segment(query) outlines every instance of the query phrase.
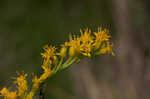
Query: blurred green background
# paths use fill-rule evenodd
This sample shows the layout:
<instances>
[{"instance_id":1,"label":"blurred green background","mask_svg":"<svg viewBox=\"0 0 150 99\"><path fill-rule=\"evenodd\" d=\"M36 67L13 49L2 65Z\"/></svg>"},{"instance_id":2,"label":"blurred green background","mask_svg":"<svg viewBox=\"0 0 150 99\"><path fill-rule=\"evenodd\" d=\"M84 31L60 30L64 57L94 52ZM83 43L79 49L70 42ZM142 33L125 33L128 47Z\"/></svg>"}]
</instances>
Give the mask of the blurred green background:
<instances>
[{"instance_id":1,"label":"blurred green background","mask_svg":"<svg viewBox=\"0 0 150 99\"><path fill-rule=\"evenodd\" d=\"M115 57L108 56L104 56L96 57L94 60L83 60L84 62L76 65L70 68L59 73L51 78L46 89L46 99L83 99L81 98L90 99L133 99L148 99L150 96L150 80L149 55L149 31L150 33L149 25L150 21L148 16L150 15L149 11L150 9L148 0L131 0L84 0L0 0L0 60L0 88L9 85L11 81L11 77L15 75L16 70L21 71L23 70L28 73L34 72L38 73L42 71L40 67L42 60L40 54L42 51L42 47L47 44L58 44L62 43L68 39L68 33L79 33L79 29L89 27L95 30L99 25L110 30L112 36L112 40L115 44L114 50L117 52ZM84 74L87 73L86 69L87 67L90 72L89 76ZM86 63L86 61L89 65L81 68L82 65ZM92 78L95 80L88 81Z\"/></svg>"}]
</instances>

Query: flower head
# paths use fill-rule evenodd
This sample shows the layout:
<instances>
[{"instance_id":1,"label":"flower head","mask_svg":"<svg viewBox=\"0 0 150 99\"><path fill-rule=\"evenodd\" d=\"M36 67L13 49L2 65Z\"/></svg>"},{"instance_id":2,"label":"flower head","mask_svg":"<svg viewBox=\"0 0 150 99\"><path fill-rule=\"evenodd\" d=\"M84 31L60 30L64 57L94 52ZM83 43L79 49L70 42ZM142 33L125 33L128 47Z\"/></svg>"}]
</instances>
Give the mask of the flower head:
<instances>
[{"instance_id":1,"label":"flower head","mask_svg":"<svg viewBox=\"0 0 150 99\"><path fill-rule=\"evenodd\" d=\"M87 28L84 32L81 28L80 30L81 36L80 38L82 43L92 43L93 42L93 38L91 34L91 30Z\"/></svg>"},{"instance_id":2,"label":"flower head","mask_svg":"<svg viewBox=\"0 0 150 99\"><path fill-rule=\"evenodd\" d=\"M25 99L33 99L34 94L35 93L31 91L27 96Z\"/></svg>"},{"instance_id":3,"label":"flower head","mask_svg":"<svg viewBox=\"0 0 150 99\"><path fill-rule=\"evenodd\" d=\"M0 89L0 93L3 97L4 95L4 99L16 99L17 96L16 91L10 91L6 88L4 87L1 91Z\"/></svg>"},{"instance_id":4,"label":"flower head","mask_svg":"<svg viewBox=\"0 0 150 99\"><path fill-rule=\"evenodd\" d=\"M70 47L69 50L69 55L72 56L78 56L83 55L81 56L86 56L90 57L91 55L92 47L93 39L91 34L91 30L87 28L84 32L80 29L81 36L79 37L70 35L70 41L65 43L66 45Z\"/></svg>"},{"instance_id":5,"label":"flower head","mask_svg":"<svg viewBox=\"0 0 150 99\"><path fill-rule=\"evenodd\" d=\"M32 86L35 91L39 89L41 83L43 83L47 78L48 80L48 78L51 74L52 72L50 68L43 66L42 67L44 71L42 75L38 78L37 76L34 76L33 81L32 79L33 85L34 86Z\"/></svg>"},{"instance_id":6,"label":"flower head","mask_svg":"<svg viewBox=\"0 0 150 99\"><path fill-rule=\"evenodd\" d=\"M56 54L62 57L62 58L66 57L67 53L67 47L64 45L62 45L59 53Z\"/></svg>"},{"instance_id":7,"label":"flower head","mask_svg":"<svg viewBox=\"0 0 150 99\"><path fill-rule=\"evenodd\" d=\"M104 47L101 48L98 53L101 54L112 54L110 55L115 56L115 54L112 49L113 45L113 42L110 46L110 42L106 42L106 46L105 44Z\"/></svg>"},{"instance_id":8,"label":"flower head","mask_svg":"<svg viewBox=\"0 0 150 99\"><path fill-rule=\"evenodd\" d=\"M41 54L44 59L43 65L46 66L46 67L51 65L52 64L56 63L57 61L56 51L56 47L52 46L51 46L45 45L47 46L43 46L45 47L43 48L45 52L43 53L41 53Z\"/></svg>"},{"instance_id":9,"label":"flower head","mask_svg":"<svg viewBox=\"0 0 150 99\"><path fill-rule=\"evenodd\" d=\"M26 80L27 74L19 74L19 76L15 79L14 83L15 83L18 91L17 94L19 97L23 97L25 93L28 89L27 81Z\"/></svg>"},{"instance_id":10,"label":"flower head","mask_svg":"<svg viewBox=\"0 0 150 99\"><path fill-rule=\"evenodd\" d=\"M94 32L95 37L95 41L93 45L95 48L95 49L99 49L102 43L106 42L107 40L108 42L111 36L107 33L110 32L106 29L102 30L103 29L99 27L98 30L98 32Z\"/></svg>"}]
</instances>

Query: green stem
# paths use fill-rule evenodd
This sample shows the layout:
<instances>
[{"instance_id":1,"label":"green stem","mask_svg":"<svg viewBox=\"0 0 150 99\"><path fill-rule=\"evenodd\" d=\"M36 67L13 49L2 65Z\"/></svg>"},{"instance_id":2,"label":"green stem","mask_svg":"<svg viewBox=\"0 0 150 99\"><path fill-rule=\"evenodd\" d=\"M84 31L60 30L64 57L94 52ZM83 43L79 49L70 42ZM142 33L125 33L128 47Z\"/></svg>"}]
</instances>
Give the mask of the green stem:
<instances>
[{"instance_id":1,"label":"green stem","mask_svg":"<svg viewBox=\"0 0 150 99\"><path fill-rule=\"evenodd\" d=\"M66 65L71 62L69 61L72 61L73 57L69 57L69 59L62 65Z\"/></svg>"},{"instance_id":2,"label":"green stem","mask_svg":"<svg viewBox=\"0 0 150 99\"><path fill-rule=\"evenodd\" d=\"M79 61L79 58L77 57L73 57L75 58L71 58L73 59L68 62L64 64L63 65L61 69L61 70L66 68L73 64L74 63Z\"/></svg>"},{"instance_id":3,"label":"green stem","mask_svg":"<svg viewBox=\"0 0 150 99\"><path fill-rule=\"evenodd\" d=\"M61 66L63 62L63 58L61 58L59 64L54 67L54 73L53 71L54 74L58 71Z\"/></svg>"}]
</instances>

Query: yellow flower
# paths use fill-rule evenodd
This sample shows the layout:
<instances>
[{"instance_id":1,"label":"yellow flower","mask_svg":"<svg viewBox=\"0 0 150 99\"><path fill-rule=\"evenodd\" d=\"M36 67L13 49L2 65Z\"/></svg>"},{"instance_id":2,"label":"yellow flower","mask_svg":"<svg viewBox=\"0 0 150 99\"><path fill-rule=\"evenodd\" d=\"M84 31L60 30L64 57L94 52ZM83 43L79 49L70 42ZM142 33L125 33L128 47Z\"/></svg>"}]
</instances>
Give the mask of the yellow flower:
<instances>
[{"instance_id":1,"label":"yellow flower","mask_svg":"<svg viewBox=\"0 0 150 99\"><path fill-rule=\"evenodd\" d=\"M113 45L112 43L111 46L107 40L106 44L107 43L106 47L100 49L98 53L101 54L112 54L112 56L115 56L115 54L112 49Z\"/></svg>"},{"instance_id":2,"label":"yellow flower","mask_svg":"<svg viewBox=\"0 0 150 99\"><path fill-rule=\"evenodd\" d=\"M44 69L44 73L38 78L37 76L34 77L32 81L33 82L33 86L32 86L35 91L39 89L40 84L43 83L47 78L48 80L48 78L51 74L52 73L51 69L44 66L41 67Z\"/></svg>"},{"instance_id":3,"label":"yellow flower","mask_svg":"<svg viewBox=\"0 0 150 99\"><path fill-rule=\"evenodd\" d=\"M2 96L6 96L9 92L7 88L4 87L0 92L0 93Z\"/></svg>"},{"instance_id":4,"label":"yellow flower","mask_svg":"<svg viewBox=\"0 0 150 99\"><path fill-rule=\"evenodd\" d=\"M65 45L70 47L69 50L69 56L71 56L71 57L80 55L81 49L80 38L74 36L74 37L73 39L72 35L70 35L70 41L65 43Z\"/></svg>"},{"instance_id":5,"label":"yellow flower","mask_svg":"<svg viewBox=\"0 0 150 99\"><path fill-rule=\"evenodd\" d=\"M91 52L93 47L92 43L93 45L93 38L91 34L91 30L87 28L84 32L80 29L81 37L80 36L81 42L81 51L82 55L86 56L91 57Z\"/></svg>"},{"instance_id":6,"label":"yellow flower","mask_svg":"<svg viewBox=\"0 0 150 99\"><path fill-rule=\"evenodd\" d=\"M87 28L83 33L82 29L80 29L81 37L80 38L82 43L89 43L93 42L93 40L91 34L91 30Z\"/></svg>"},{"instance_id":7,"label":"yellow flower","mask_svg":"<svg viewBox=\"0 0 150 99\"><path fill-rule=\"evenodd\" d=\"M18 91L17 94L19 97L23 97L25 93L28 89L27 81L26 80L27 74L24 74L20 75L19 73L19 78L18 76L14 82L17 86Z\"/></svg>"},{"instance_id":8,"label":"yellow flower","mask_svg":"<svg viewBox=\"0 0 150 99\"><path fill-rule=\"evenodd\" d=\"M44 59L42 66L42 68L44 71L42 75L41 74L39 78L36 76L35 75L33 79L32 80L33 84L32 87L35 91L39 89L40 84L44 82L51 74L52 73L51 69L51 65L54 63L55 65L57 61L57 58L56 53L57 55L56 51L55 53L56 49L55 47L46 45L43 49L44 49L44 51L46 52L42 53L41 54Z\"/></svg>"},{"instance_id":9,"label":"yellow flower","mask_svg":"<svg viewBox=\"0 0 150 99\"><path fill-rule=\"evenodd\" d=\"M31 91L27 96L26 99L32 99L34 95L34 92Z\"/></svg>"},{"instance_id":10,"label":"yellow flower","mask_svg":"<svg viewBox=\"0 0 150 99\"><path fill-rule=\"evenodd\" d=\"M1 95L4 96L4 99L16 99L17 95L16 96L16 91L12 92L14 91L9 91L8 89L4 87L0 92Z\"/></svg>"},{"instance_id":11,"label":"yellow flower","mask_svg":"<svg viewBox=\"0 0 150 99\"><path fill-rule=\"evenodd\" d=\"M56 54L59 55L63 58L66 57L67 47L64 45L62 45L62 46L59 53Z\"/></svg>"},{"instance_id":12,"label":"yellow flower","mask_svg":"<svg viewBox=\"0 0 150 99\"><path fill-rule=\"evenodd\" d=\"M34 90L38 90L39 89L40 81L38 77L37 76L33 76L35 77L32 79L33 84L32 87Z\"/></svg>"},{"instance_id":13,"label":"yellow flower","mask_svg":"<svg viewBox=\"0 0 150 99\"><path fill-rule=\"evenodd\" d=\"M75 53L80 51L76 51L75 47L72 47L72 45L69 49L69 56L73 57L74 56L77 54L79 53Z\"/></svg>"},{"instance_id":14,"label":"yellow flower","mask_svg":"<svg viewBox=\"0 0 150 99\"><path fill-rule=\"evenodd\" d=\"M43 48L45 52L43 53L41 53L41 54L44 59L43 65L47 66L51 64L56 63L57 59L55 51L56 51L56 48L55 47L46 45L47 46L43 46L45 47Z\"/></svg>"},{"instance_id":15,"label":"yellow flower","mask_svg":"<svg viewBox=\"0 0 150 99\"><path fill-rule=\"evenodd\" d=\"M39 82L42 82L48 78L51 74L52 73L51 69L43 66L42 68L44 69L44 73L40 76L39 80L41 81Z\"/></svg>"},{"instance_id":16,"label":"yellow flower","mask_svg":"<svg viewBox=\"0 0 150 99\"><path fill-rule=\"evenodd\" d=\"M71 34L70 37L70 41L65 43L65 45L70 47L69 50L69 56L73 57L71 56L77 56L81 55L90 57L91 55L92 47L93 39L91 34L91 30L90 30L87 28L84 32L80 29L81 36L79 37L73 36L73 38Z\"/></svg>"},{"instance_id":17,"label":"yellow flower","mask_svg":"<svg viewBox=\"0 0 150 99\"><path fill-rule=\"evenodd\" d=\"M111 36L109 35L108 34L109 31L105 29L103 31L102 28L99 27L98 30L98 32L94 32L95 37L95 41L93 45L97 51L98 47L99 49L101 45L104 41L108 41Z\"/></svg>"},{"instance_id":18,"label":"yellow flower","mask_svg":"<svg viewBox=\"0 0 150 99\"><path fill-rule=\"evenodd\" d=\"M83 44L81 49L82 53L82 55L89 57L91 57L92 45L87 43L88 44Z\"/></svg>"},{"instance_id":19,"label":"yellow flower","mask_svg":"<svg viewBox=\"0 0 150 99\"><path fill-rule=\"evenodd\" d=\"M16 96L16 92L9 92L8 96L7 94L7 99L16 99L17 95Z\"/></svg>"}]
</instances>

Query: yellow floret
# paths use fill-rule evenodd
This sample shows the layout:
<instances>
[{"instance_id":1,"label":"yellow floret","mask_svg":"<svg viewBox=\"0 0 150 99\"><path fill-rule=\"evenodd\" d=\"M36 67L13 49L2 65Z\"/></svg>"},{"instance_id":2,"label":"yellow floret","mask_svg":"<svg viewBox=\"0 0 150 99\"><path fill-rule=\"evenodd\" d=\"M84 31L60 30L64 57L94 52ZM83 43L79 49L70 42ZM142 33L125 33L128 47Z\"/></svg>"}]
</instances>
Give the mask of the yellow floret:
<instances>
[{"instance_id":1,"label":"yellow floret","mask_svg":"<svg viewBox=\"0 0 150 99\"><path fill-rule=\"evenodd\" d=\"M1 95L4 96L4 99L16 99L17 96L16 91L10 91L6 88L4 87L0 92Z\"/></svg>"},{"instance_id":2,"label":"yellow floret","mask_svg":"<svg viewBox=\"0 0 150 99\"><path fill-rule=\"evenodd\" d=\"M18 90L17 94L19 97L23 97L25 93L28 89L27 81L26 80L27 74L21 74L23 75L19 75L19 78L18 76L14 82L17 86L17 90Z\"/></svg>"}]
</instances>

